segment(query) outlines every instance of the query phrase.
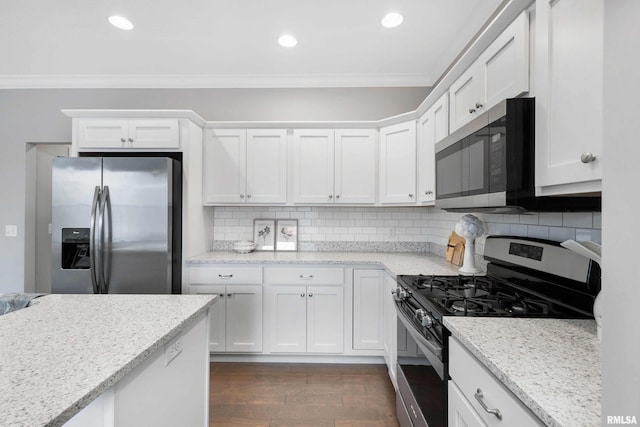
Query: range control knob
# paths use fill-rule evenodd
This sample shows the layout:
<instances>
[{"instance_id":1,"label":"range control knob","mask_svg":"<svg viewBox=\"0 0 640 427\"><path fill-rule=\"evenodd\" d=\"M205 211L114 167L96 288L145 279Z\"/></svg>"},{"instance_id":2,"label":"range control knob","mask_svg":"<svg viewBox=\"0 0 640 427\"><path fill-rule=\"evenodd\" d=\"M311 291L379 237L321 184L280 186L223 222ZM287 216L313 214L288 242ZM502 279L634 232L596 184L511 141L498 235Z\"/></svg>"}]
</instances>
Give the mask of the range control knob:
<instances>
[{"instance_id":1,"label":"range control knob","mask_svg":"<svg viewBox=\"0 0 640 427\"><path fill-rule=\"evenodd\" d=\"M418 309L415 313L415 317L424 327L431 328L433 324L433 317L424 310L422 309Z\"/></svg>"},{"instance_id":2,"label":"range control knob","mask_svg":"<svg viewBox=\"0 0 640 427\"><path fill-rule=\"evenodd\" d=\"M409 296L407 292L403 288L399 287L397 288L391 292L394 298L394 300L399 301L397 302L403 301Z\"/></svg>"}]
</instances>

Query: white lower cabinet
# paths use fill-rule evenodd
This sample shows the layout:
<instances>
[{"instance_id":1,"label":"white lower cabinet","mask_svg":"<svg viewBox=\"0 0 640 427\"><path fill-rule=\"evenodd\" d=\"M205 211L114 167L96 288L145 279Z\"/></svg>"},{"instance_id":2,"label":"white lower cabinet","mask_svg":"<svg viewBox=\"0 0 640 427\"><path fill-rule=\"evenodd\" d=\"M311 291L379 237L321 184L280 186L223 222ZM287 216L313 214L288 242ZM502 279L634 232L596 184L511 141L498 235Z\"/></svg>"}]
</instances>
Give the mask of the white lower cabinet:
<instances>
[{"instance_id":1,"label":"white lower cabinet","mask_svg":"<svg viewBox=\"0 0 640 427\"><path fill-rule=\"evenodd\" d=\"M397 341L398 327L397 317L395 309L395 303L391 292L395 290L397 286L396 279L385 274L384 282L383 303L384 335L383 347L384 351L384 359L387 365L390 378L395 387L397 388L397 368L396 366L398 347Z\"/></svg>"},{"instance_id":2,"label":"white lower cabinet","mask_svg":"<svg viewBox=\"0 0 640 427\"><path fill-rule=\"evenodd\" d=\"M268 285L270 319L269 323L270 343L270 352L275 353L342 353L344 348L343 286Z\"/></svg>"},{"instance_id":3,"label":"white lower cabinet","mask_svg":"<svg viewBox=\"0 0 640 427\"><path fill-rule=\"evenodd\" d=\"M385 274L383 270L365 270L355 269L353 273L353 348L357 350L384 350L384 320Z\"/></svg>"},{"instance_id":4,"label":"white lower cabinet","mask_svg":"<svg viewBox=\"0 0 640 427\"><path fill-rule=\"evenodd\" d=\"M209 348L211 352L263 352L262 311L262 285L193 285L189 287L190 294L218 294L219 301L211 307L211 318Z\"/></svg>"},{"instance_id":5,"label":"white lower cabinet","mask_svg":"<svg viewBox=\"0 0 640 427\"><path fill-rule=\"evenodd\" d=\"M459 341L451 336L449 350L449 366L451 378L448 389L448 411L449 427L476 426L502 426L539 427L544 425L522 402L486 369Z\"/></svg>"}]
</instances>

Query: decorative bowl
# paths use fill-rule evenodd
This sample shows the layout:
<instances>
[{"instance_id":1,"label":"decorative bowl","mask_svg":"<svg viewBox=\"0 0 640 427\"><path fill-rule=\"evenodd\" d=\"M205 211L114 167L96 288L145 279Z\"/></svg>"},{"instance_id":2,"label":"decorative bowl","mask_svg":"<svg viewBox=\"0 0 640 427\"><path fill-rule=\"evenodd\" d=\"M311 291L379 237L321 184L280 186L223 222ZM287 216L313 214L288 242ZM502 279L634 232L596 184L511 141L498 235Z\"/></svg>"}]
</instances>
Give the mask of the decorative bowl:
<instances>
[{"instance_id":1,"label":"decorative bowl","mask_svg":"<svg viewBox=\"0 0 640 427\"><path fill-rule=\"evenodd\" d=\"M233 246L233 250L237 253L243 254L252 252L256 247L256 245L254 242L246 240L242 240L244 241L239 241L235 242Z\"/></svg>"}]
</instances>

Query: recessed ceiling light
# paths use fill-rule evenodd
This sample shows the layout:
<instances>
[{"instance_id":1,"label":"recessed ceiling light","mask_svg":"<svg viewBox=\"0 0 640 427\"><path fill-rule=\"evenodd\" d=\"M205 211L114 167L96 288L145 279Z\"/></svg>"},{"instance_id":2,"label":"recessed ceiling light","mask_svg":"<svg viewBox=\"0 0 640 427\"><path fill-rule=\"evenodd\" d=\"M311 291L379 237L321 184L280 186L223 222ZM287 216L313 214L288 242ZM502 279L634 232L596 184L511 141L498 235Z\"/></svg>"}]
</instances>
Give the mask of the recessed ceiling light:
<instances>
[{"instance_id":1,"label":"recessed ceiling light","mask_svg":"<svg viewBox=\"0 0 640 427\"><path fill-rule=\"evenodd\" d=\"M394 28L400 25L403 21L403 16L400 14L396 12L391 12L386 15L382 18L381 23L384 27L389 28Z\"/></svg>"},{"instance_id":2,"label":"recessed ceiling light","mask_svg":"<svg viewBox=\"0 0 640 427\"><path fill-rule=\"evenodd\" d=\"M281 46L286 47L293 47L297 44L297 40L294 36L286 34L279 37L278 42Z\"/></svg>"},{"instance_id":3,"label":"recessed ceiling light","mask_svg":"<svg viewBox=\"0 0 640 427\"><path fill-rule=\"evenodd\" d=\"M134 28L134 26L131 21L123 17L119 16L110 16L108 19L111 24L116 27L123 30L130 30Z\"/></svg>"}]
</instances>

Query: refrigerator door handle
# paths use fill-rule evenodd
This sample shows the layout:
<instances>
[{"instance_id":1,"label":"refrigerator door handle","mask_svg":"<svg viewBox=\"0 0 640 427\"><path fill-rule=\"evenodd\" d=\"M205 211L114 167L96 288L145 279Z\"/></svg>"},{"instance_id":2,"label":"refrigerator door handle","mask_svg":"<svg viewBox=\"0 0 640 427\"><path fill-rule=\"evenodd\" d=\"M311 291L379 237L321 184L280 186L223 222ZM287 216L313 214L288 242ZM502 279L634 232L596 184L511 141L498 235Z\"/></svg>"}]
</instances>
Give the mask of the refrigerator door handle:
<instances>
[{"instance_id":1,"label":"refrigerator door handle","mask_svg":"<svg viewBox=\"0 0 640 427\"><path fill-rule=\"evenodd\" d=\"M100 273L101 293L107 294L110 280L109 274L110 270L111 242L111 203L109 186L104 186L101 199L100 208L100 254L101 264Z\"/></svg>"},{"instance_id":2,"label":"refrigerator door handle","mask_svg":"<svg viewBox=\"0 0 640 427\"><path fill-rule=\"evenodd\" d=\"M97 255L96 241L95 237L97 229L97 222L98 204L100 200L100 186L95 186L94 195L92 204L90 222L90 245L89 249L90 255L90 274L92 283L93 291L95 294L99 293L98 277L99 263L99 259Z\"/></svg>"}]
</instances>

